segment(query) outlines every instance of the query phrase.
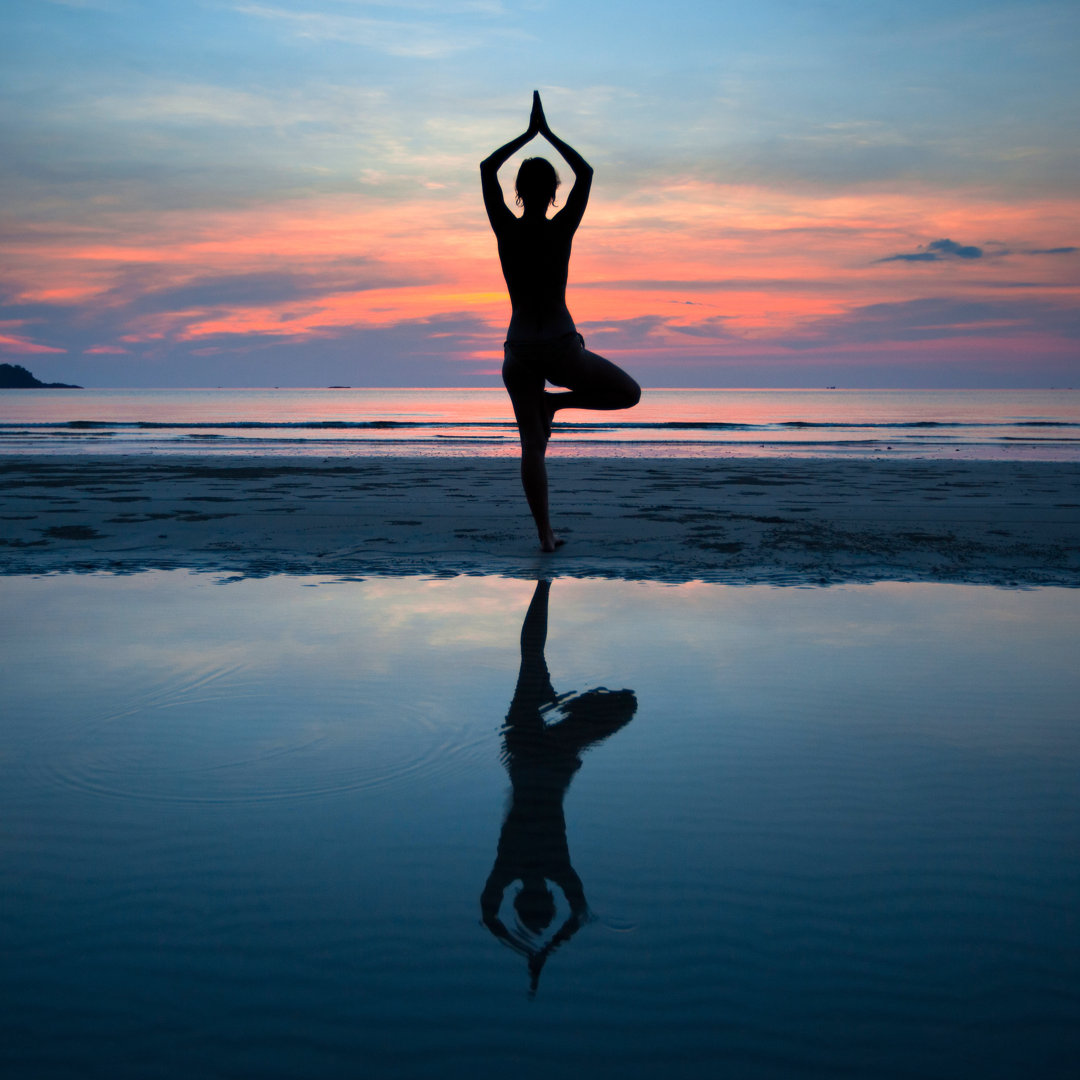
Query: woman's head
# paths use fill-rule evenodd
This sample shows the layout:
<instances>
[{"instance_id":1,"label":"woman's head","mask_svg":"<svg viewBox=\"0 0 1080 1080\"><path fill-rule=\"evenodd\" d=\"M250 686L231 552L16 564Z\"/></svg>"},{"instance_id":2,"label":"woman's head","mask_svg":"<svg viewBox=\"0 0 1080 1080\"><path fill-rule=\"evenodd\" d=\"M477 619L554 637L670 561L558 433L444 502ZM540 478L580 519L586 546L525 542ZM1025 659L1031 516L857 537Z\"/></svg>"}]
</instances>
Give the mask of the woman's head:
<instances>
[{"instance_id":1,"label":"woman's head","mask_svg":"<svg viewBox=\"0 0 1080 1080\"><path fill-rule=\"evenodd\" d=\"M546 208L550 204L554 203L556 190L560 183L558 175L551 163L544 158L532 157L522 162L515 181L518 204L538 203Z\"/></svg>"}]
</instances>

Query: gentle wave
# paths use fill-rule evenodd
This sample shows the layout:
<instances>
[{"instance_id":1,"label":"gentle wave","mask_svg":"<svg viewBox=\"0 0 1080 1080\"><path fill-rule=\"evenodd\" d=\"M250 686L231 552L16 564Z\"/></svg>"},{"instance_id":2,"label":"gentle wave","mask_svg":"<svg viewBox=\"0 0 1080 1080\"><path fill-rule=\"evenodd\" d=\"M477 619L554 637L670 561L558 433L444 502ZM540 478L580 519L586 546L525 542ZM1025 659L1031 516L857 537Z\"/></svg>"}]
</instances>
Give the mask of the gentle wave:
<instances>
[{"instance_id":1,"label":"gentle wave","mask_svg":"<svg viewBox=\"0 0 1080 1080\"><path fill-rule=\"evenodd\" d=\"M26 391L0 396L0 446L5 454L190 454L336 456L509 456L517 453L518 435L507 396L498 389L409 388L351 389L326 390L231 389L169 390ZM914 456L922 459L963 457L999 460L1080 460L1080 391L756 391L655 388L630 413L560 413L553 427L552 456L719 458L723 456L790 457Z\"/></svg>"},{"instance_id":2,"label":"gentle wave","mask_svg":"<svg viewBox=\"0 0 1080 1080\"><path fill-rule=\"evenodd\" d=\"M59 422L0 423L0 435L7 429L65 429L87 431L102 429L153 430L253 429L260 430L393 430L447 428L513 428L513 421L459 420L450 421L394 420L348 421L332 420L310 421L200 421L191 422L139 420L135 421L72 420ZM556 423L559 431L646 430L726 431L780 431L794 429L844 430L849 429L931 429L1024 428L1080 428L1080 423L1041 420L1019 421L883 421L869 422L838 420L834 421L782 421L760 424L701 421L646 422L619 420L619 421Z\"/></svg>"},{"instance_id":3,"label":"gentle wave","mask_svg":"<svg viewBox=\"0 0 1080 1080\"><path fill-rule=\"evenodd\" d=\"M252 447L257 446L338 447L382 445L387 446L434 446L450 444L473 445L517 445L517 432L509 426L505 435L472 435L461 433L440 433L378 443L358 438L323 439L300 436L267 437L180 431L176 437L178 442L212 443L216 446ZM922 448L928 446L916 436L903 440L886 436L841 439L817 438L792 439L763 443L760 438L744 439L692 439L654 438L645 442L631 438L608 437L601 441L573 436L588 434L575 428L556 428L559 446L646 447L763 447L767 445L778 448L821 447L870 447L896 444ZM1033 444L1047 443L1067 445L1080 442L1080 437L1050 437L1005 435L982 439L963 439L945 434L935 437L930 445L950 446L958 443L966 447L985 447L1010 442ZM42 441L72 433L41 433L21 432L16 434ZM95 440L116 436L116 431L104 430L92 433ZM0 432L0 441L9 434Z\"/></svg>"}]
</instances>

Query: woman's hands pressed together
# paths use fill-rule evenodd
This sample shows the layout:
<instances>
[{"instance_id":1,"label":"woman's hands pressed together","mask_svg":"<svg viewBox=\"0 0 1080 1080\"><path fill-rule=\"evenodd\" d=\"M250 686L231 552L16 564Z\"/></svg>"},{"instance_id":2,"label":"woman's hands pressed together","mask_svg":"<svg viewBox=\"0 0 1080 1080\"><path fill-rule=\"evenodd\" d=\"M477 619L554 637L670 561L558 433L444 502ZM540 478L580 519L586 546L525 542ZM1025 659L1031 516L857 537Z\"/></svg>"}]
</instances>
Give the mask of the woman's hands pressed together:
<instances>
[{"instance_id":1,"label":"woman's hands pressed together","mask_svg":"<svg viewBox=\"0 0 1080 1080\"><path fill-rule=\"evenodd\" d=\"M532 135L541 134L547 137L550 131L546 119L541 102L540 96L538 91L534 90L533 99L528 131Z\"/></svg>"}]
</instances>

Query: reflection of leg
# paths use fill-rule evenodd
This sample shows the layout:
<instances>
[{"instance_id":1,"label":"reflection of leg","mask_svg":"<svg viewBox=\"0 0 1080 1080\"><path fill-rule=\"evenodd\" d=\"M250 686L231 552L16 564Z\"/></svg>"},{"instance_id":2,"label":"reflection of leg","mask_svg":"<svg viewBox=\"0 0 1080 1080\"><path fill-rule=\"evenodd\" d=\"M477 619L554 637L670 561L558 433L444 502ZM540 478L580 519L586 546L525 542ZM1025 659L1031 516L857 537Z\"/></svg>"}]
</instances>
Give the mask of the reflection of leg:
<instances>
[{"instance_id":1,"label":"reflection of leg","mask_svg":"<svg viewBox=\"0 0 1080 1080\"><path fill-rule=\"evenodd\" d=\"M543 711L557 701L545 659L545 651L550 581L539 579L523 622L520 639L520 664L518 678L506 723L506 735L512 744L515 734L532 733L534 737L544 731Z\"/></svg>"},{"instance_id":2,"label":"reflection of leg","mask_svg":"<svg viewBox=\"0 0 1080 1080\"><path fill-rule=\"evenodd\" d=\"M635 693L628 689L613 691L601 687L560 700L561 710L567 717L547 727L551 739L569 752L579 754L608 737L631 721L635 715L637 704Z\"/></svg>"},{"instance_id":3,"label":"reflection of leg","mask_svg":"<svg viewBox=\"0 0 1080 1080\"><path fill-rule=\"evenodd\" d=\"M520 644L522 663L527 661L544 665L544 653L546 641L549 597L551 585L550 580L538 579L524 620L520 637ZM544 668L546 674L546 664Z\"/></svg>"}]
</instances>

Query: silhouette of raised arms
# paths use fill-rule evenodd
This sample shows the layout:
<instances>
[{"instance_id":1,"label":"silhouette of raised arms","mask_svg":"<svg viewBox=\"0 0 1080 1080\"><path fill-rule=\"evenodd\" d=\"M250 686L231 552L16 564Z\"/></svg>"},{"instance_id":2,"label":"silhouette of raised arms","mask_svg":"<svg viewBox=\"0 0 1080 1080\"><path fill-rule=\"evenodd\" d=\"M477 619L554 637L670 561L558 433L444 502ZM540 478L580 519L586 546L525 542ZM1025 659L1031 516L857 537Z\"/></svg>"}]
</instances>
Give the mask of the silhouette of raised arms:
<instances>
[{"instance_id":1,"label":"silhouette of raised arms","mask_svg":"<svg viewBox=\"0 0 1080 1080\"><path fill-rule=\"evenodd\" d=\"M496 150L481 163L482 190L488 217L493 229L498 233L501 224L516 219L504 201L502 189L497 178L498 169L516 152L538 135L544 137L561 155L574 173L575 183L565 206L554 216L573 233L581 221L587 206L592 183L593 169L577 151L552 132L545 117L538 91L534 91L529 125L525 132Z\"/></svg>"}]
</instances>

